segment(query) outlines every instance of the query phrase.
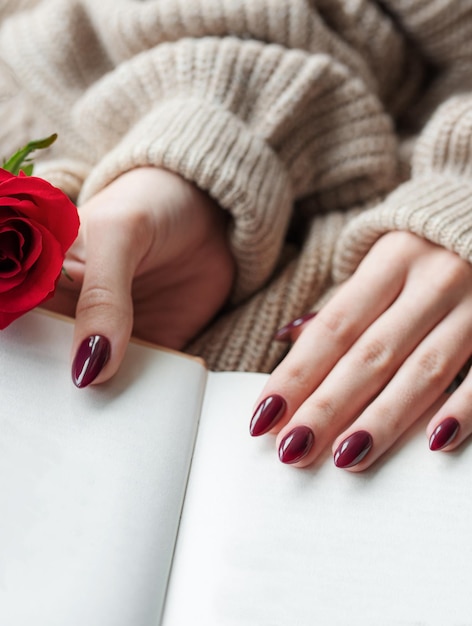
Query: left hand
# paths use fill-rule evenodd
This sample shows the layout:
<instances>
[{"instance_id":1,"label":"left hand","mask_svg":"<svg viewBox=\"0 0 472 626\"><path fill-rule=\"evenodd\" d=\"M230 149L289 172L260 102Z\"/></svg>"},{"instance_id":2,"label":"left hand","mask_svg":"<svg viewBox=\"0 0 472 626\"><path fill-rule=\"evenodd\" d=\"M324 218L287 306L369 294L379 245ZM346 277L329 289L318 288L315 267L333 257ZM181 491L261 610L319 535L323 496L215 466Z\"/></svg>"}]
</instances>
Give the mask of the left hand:
<instances>
[{"instance_id":1,"label":"left hand","mask_svg":"<svg viewBox=\"0 0 472 626\"><path fill-rule=\"evenodd\" d=\"M227 214L205 193L178 175L156 167L142 167L124 173L79 208L81 225L78 237L69 251L64 265L74 282L62 276L55 297L45 304L50 309L76 317L72 354L76 354L87 337L104 337L110 344L110 357L93 380L94 384L106 381L117 371L124 355L131 333L142 339L175 349L180 349L209 323L228 298L235 273L235 265L229 246L227 234Z\"/></svg>"},{"instance_id":2,"label":"left hand","mask_svg":"<svg viewBox=\"0 0 472 626\"><path fill-rule=\"evenodd\" d=\"M353 471L365 470L389 449L399 437L439 399L472 354L472 267L455 254L410 233L392 231L377 241L352 276L314 318L296 330L299 336L289 353L270 377L259 399L251 426L252 434L277 433L277 445L281 460L301 468L310 464L330 445L337 465ZM437 410L427 428L431 449L454 450L472 431L472 374L468 374L462 384Z\"/></svg>"}]
</instances>

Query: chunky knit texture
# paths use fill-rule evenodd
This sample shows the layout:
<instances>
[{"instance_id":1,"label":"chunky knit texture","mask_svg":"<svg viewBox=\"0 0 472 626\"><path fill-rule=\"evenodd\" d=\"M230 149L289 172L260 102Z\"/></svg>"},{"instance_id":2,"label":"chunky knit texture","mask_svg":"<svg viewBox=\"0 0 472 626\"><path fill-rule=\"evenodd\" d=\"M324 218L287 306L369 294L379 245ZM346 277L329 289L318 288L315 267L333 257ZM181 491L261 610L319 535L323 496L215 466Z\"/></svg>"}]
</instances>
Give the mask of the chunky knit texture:
<instances>
[{"instance_id":1,"label":"chunky knit texture","mask_svg":"<svg viewBox=\"0 0 472 626\"><path fill-rule=\"evenodd\" d=\"M390 230L409 230L472 260L472 2L459 0L194 0L185 3L174 0L5 0L0 7L0 57L11 67L19 87L17 96L0 102L3 123L0 132L1 153L6 154L31 137L58 131L61 140L38 163L37 172L65 190L79 205L128 169L150 164L175 171L210 194L232 216L230 240L239 271L228 308L187 349L204 357L212 369L271 370L285 349L271 340L277 328L298 315L322 305L340 282L348 278L377 239Z\"/></svg>"}]
</instances>

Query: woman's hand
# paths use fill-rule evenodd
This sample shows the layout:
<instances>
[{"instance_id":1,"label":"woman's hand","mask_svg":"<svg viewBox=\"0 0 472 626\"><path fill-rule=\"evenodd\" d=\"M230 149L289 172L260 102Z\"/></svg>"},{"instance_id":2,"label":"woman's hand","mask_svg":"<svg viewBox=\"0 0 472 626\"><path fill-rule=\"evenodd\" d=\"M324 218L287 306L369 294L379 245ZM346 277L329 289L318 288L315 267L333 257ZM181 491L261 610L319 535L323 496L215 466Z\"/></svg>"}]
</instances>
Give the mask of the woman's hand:
<instances>
[{"instance_id":1,"label":"woman's hand","mask_svg":"<svg viewBox=\"0 0 472 626\"><path fill-rule=\"evenodd\" d=\"M74 281L62 277L54 299L47 306L53 310L76 316L74 350L73 379L78 386L101 382L111 377L119 367L131 333L146 340L179 350L206 325L223 305L229 294L235 273L235 265L227 243L225 214L208 196L177 175L158 168L139 168L122 175L79 209L81 224L79 236L67 256L64 268Z\"/></svg>"},{"instance_id":2,"label":"woman's hand","mask_svg":"<svg viewBox=\"0 0 472 626\"><path fill-rule=\"evenodd\" d=\"M293 326L294 339L299 336L288 355L270 377L261 396L251 423L251 434L259 435L269 431L276 433L280 461L302 467L311 464L327 446L331 446L336 466L358 471L367 468L393 445L396 440L437 401L472 354L472 267L455 254L409 233L393 231L378 240L353 275L319 313L307 323ZM426 427L431 449L452 450L472 432L472 375L468 374L461 386L444 402Z\"/></svg>"}]
</instances>

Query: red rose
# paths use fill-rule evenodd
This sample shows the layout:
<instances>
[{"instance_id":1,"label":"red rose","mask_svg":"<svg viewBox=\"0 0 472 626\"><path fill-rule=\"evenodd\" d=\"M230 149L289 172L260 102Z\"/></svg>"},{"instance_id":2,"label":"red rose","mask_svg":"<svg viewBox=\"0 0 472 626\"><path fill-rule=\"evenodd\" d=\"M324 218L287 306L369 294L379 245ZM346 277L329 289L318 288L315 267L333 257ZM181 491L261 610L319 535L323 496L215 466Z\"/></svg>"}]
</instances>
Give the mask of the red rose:
<instances>
[{"instance_id":1,"label":"red rose","mask_svg":"<svg viewBox=\"0 0 472 626\"><path fill-rule=\"evenodd\" d=\"M4 328L14 320L52 296L59 278L66 252L77 236L79 225L77 209L64 193L42 179L21 173L17 176L0 168L0 329Z\"/></svg>"}]
</instances>

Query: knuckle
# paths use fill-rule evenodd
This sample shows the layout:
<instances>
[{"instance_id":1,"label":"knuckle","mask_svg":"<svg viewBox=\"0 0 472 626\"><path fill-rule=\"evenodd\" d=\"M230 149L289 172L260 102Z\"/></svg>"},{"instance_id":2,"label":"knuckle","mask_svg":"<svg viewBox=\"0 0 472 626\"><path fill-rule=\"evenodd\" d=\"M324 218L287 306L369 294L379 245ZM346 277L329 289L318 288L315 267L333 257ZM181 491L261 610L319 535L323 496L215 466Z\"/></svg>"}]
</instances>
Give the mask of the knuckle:
<instances>
[{"instance_id":1,"label":"knuckle","mask_svg":"<svg viewBox=\"0 0 472 626\"><path fill-rule=\"evenodd\" d=\"M449 253L446 257L443 258L443 262L436 275L436 284L438 293L445 296L453 289L463 285L465 281L470 281L470 270L468 265L461 259Z\"/></svg>"},{"instance_id":2,"label":"knuckle","mask_svg":"<svg viewBox=\"0 0 472 626\"><path fill-rule=\"evenodd\" d=\"M317 323L322 325L327 334L331 335L334 340L339 343L350 341L353 337L354 330L351 322L349 322L348 318L343 312L335 310L322 310L317 314Z\"/></svg>"},{"instance_id":3,"label":"knuckle","mask_svg":"<svg viewBox=\"0 0 472 626\"><path fill-rule=\"evenodd\" d=\"M407 249L417 241L416 237L408 231L397 230L388 232L381 237L377 242L380 245L385 244L387 248L391 249L392 241L397 246L403 249Z\"/></svg>"},{"instance_id":4,"label":"knuckle","mask_svg":"<svg viewBox=\"0 0 472 626\"><path fill-rule=\"evenodd\" d=\"M321 423L328 424L334 422L339 413L338 409L332 399L331 397L322 396L317 398L314 402L312 409L313 413L317 416L317 420Z\"/></svg>"},{"instance_id":5,"label":"knuckle","mask_svg":"<svg viewBox=\"0 0 472 626\"><path fill-rule=\"evenodd\" d=\"M90 213L87 219L86 227L88 232L108 232L112 231L116 233L127 234L128 238L135 238L146 242L153 230L152 210L151 212L147 205L140 205L137 203L130 209L126 203L121 203L117 201L113 206L106 205L97 210Z\"/></svg>"},{"instance_id":6,"label":"knuckle","mask_svg":"<svg viewBox=\"0 0 472 626\"><path fill-rule=\"evenodd\" d=\"M376 373L383 374L390 372L393 364L393 353L391 349L387 344L380 340L374 339L361 344L358 349L358 358L360 366L364 368L368 368Z\"/></svg>"},{"instance_id":7,"label":"knuckle","mask_svg":"<svg viewBox=\"0 0 472 626\"><path fill-rule=\"evenodd\" d=\"M395 230L387 233L383 235L377 240L372 249L377 256L378 262L383 265L389 263L393 260L397 263L403 259L405 259L416 253L417 249L421 245L421 241L418 237L407 231Z\"/></svg>"},{"instance_id":8,"label":"knuckle","mask_svg":"<svg viewBox=\"0 0 472 626\"><path fill-rule=\"evenodd\" d=\"M113 291L107 287L93 285L82 289L76 312L78 315L95 311L98 309L102 310L107 309L111 311L115 309Z\"/></svg>"},{"instance_id":9,"label":"knuckle","mask_svg":"<svg viewBox=\"0 0 472 626\"><path fill-rule=\"evenodd\" d=\"M417 370L421 379L425 381L429 387L433 387L437 385L447 385L448 378L450 378L450 374L447 362L446 356L442 351L435 349L430 349L419 355L417 362Z\"/></svg>"},{"instance_id":10,"label":"knuckle","mask_svg":"<svg viewBox=\"0 0 472 626\"><path fill-rule=\"evenodd\" d=\"M296 362L296 363L287 364L284 369L284 373L283 375L284 379L288 381L292 390L296 393L306 393L307 390L312 390L313 386L312 375L309 367L304 364Z\"/></svg>"}]
</instances>

